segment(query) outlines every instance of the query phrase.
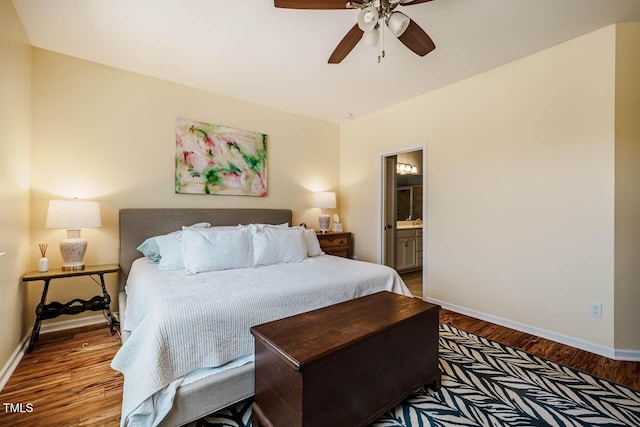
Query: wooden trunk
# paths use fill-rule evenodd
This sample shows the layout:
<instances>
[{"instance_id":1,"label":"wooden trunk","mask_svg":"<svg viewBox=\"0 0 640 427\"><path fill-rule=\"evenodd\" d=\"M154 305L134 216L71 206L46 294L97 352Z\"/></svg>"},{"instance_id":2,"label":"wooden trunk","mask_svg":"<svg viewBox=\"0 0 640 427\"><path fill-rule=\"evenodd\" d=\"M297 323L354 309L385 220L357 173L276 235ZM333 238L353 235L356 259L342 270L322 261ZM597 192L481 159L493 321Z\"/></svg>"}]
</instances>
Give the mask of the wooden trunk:
<instances>
[{"instance_id":1,"label":"wooden trunk","mask_svg":"<svg viewBox=\"0 0 640 427\"><path fill-rule=\"evenodd\" d=\"M393 407L423 385L439 387L441 374L438 368L438 319L440 307L417 299L386 292L375 294L257 326L250 329L255 338L255 378L256 390L253 411L253 426L296 427L365 426Z\"/></svg>"}]
</instances>

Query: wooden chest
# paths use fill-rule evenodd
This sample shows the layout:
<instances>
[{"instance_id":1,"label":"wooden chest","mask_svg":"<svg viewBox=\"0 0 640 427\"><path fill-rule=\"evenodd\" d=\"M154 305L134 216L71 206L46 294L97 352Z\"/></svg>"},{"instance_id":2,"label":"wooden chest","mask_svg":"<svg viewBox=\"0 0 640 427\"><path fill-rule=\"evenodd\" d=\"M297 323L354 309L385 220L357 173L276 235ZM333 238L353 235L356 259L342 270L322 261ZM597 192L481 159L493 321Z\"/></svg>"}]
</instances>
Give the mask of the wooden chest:
<instances>
[{"instance_id":1,"label":"wooden chest","mask_svg":"<svg viewBox=\"0 0 640 427\"><path fill-rule=\"evenodd\" d=\"M393 407L423 385L440 386L441 373L438 368L438 340L439 306L388 292L382 292L254 327L250 329L255 338L255 400L253 406L253 426L294 427L365 426Z\"/></svg>"}]
</instances>

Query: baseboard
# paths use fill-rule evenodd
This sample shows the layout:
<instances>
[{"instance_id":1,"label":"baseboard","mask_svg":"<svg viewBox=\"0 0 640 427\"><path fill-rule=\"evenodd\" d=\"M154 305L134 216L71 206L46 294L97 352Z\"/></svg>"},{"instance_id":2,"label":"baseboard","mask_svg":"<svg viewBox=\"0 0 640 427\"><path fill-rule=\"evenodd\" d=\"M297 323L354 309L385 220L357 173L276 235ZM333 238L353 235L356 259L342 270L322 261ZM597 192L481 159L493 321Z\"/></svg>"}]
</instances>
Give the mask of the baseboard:
<instances>
[{"instance_id":1,"label":"baseboard","mask_svg":"<svg viewBox=\"0 0 640 427\"><path fill-rule=\"evenodd\" d=\"M17 367L22 358L26 352L31 332L31 328L26 336L25 335L4 366L0 372L0 392L6 384Z\"/></svg>"},{"instance_id":2,"label":"baseboard","mask_svg":"<svg viewBox=\"0 0 640 427\"><path fill-rule=\"evenodd\" d=\"M640 351L638 350L615 349L615 356L617 357L613 358L617 360L631 361L640 362Z\"/></svg>"},{"instance_id":3,"label":"baseboard","mask_svg":"<svg viewBox=\"0 0 640 427\"><path fill-rule=\"evenodd\" d=\"M40 333L41 334L65 330L107 322L104 316L102 314L67 320L51 323L44 321L41 326ZM30 328L0 372L0 392L2 390L26 353L31 335L32 328ZM118 313L113 314L117 316Z\"/></svg>"},{"instance_id":4,"label":"baseboard","mask_svg":"<svg viewBox=\"0 0 640 427\"><path fill-rule=\"evenodd\" d=\"M443 308L455 312L513 329L550 340L616 360L633 361L640 361L640 351L636 350L618 350L551 331L488 314L464 307L458 306L447 302L432 298L427 298L426 301L439 305Z\"/></svg>"}]
</instances>

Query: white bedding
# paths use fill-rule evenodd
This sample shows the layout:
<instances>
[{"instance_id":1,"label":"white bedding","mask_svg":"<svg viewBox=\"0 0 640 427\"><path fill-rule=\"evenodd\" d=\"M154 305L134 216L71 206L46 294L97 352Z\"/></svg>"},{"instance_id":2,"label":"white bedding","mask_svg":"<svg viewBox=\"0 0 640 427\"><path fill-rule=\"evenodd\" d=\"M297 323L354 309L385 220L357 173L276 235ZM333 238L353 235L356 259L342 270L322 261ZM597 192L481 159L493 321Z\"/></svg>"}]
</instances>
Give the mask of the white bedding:
<instances>
[{"instance_id":1,"label":"white bedding","mask_svg":"<svg viewBox=\"0 0 640 427\"><path fill-rule=\"evenodd\" d=\"M385 266L330 256L319 256L302 262L186 275L183 270L159 271L144 258L134 261L127 282L127 306L123 329L131 331L131 335L113 359L111 367L123 373L125 378L122 417L122 424L126 425L130 413L153 395L177 379L200 368L220 366L239 357L252 354L254 350L253 338L249 331L251 326L385 290L409 296L410 292L395 271Z\"/></svg>"}]
</instances>

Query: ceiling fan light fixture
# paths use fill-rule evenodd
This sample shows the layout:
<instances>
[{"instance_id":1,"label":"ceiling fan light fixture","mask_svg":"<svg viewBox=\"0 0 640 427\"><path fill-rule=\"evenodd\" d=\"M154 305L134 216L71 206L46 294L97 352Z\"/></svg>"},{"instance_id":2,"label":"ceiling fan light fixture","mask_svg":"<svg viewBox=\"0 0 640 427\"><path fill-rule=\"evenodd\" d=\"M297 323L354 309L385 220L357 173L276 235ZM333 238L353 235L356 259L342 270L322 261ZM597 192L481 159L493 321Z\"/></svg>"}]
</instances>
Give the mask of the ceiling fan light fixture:
<instances>
[{"instance_id":1,"label":"ceiling fan light fixture","mask_svg":"<svg viewBox=\"0 0 640 427\"><path fill-rule=\"evenodd\" d=\"M411 20L407 16L400 12L393 12L387 21L387 25L392 33L395 37L399 37L405 32L409 25Z\"/></svg>"},{"instance_id":2,"label":"ceiling fan light fixture","mask_svg":"<svg viewBox=\"0 0 640 427\"><path fill-rule=\"evenodd\" d=\"M378 23L379 15L377 10L373 7L368 7L361 10L358 15L357 22L359 27L362 31L366 32L374 28Z\"/></svg>"},{"instance_id":3,"label":"ceiling fan light fixture","mask_svg":"<svg viewBox=\"0 0 640 427\"><path fill-rule=\"evenodd\" d=\"M363 38L363 42L367 44L368 46L375 47L378 45L379 39L379 26L376 26L370 30L364 32Z\"/></svg>"}]
</instances>

